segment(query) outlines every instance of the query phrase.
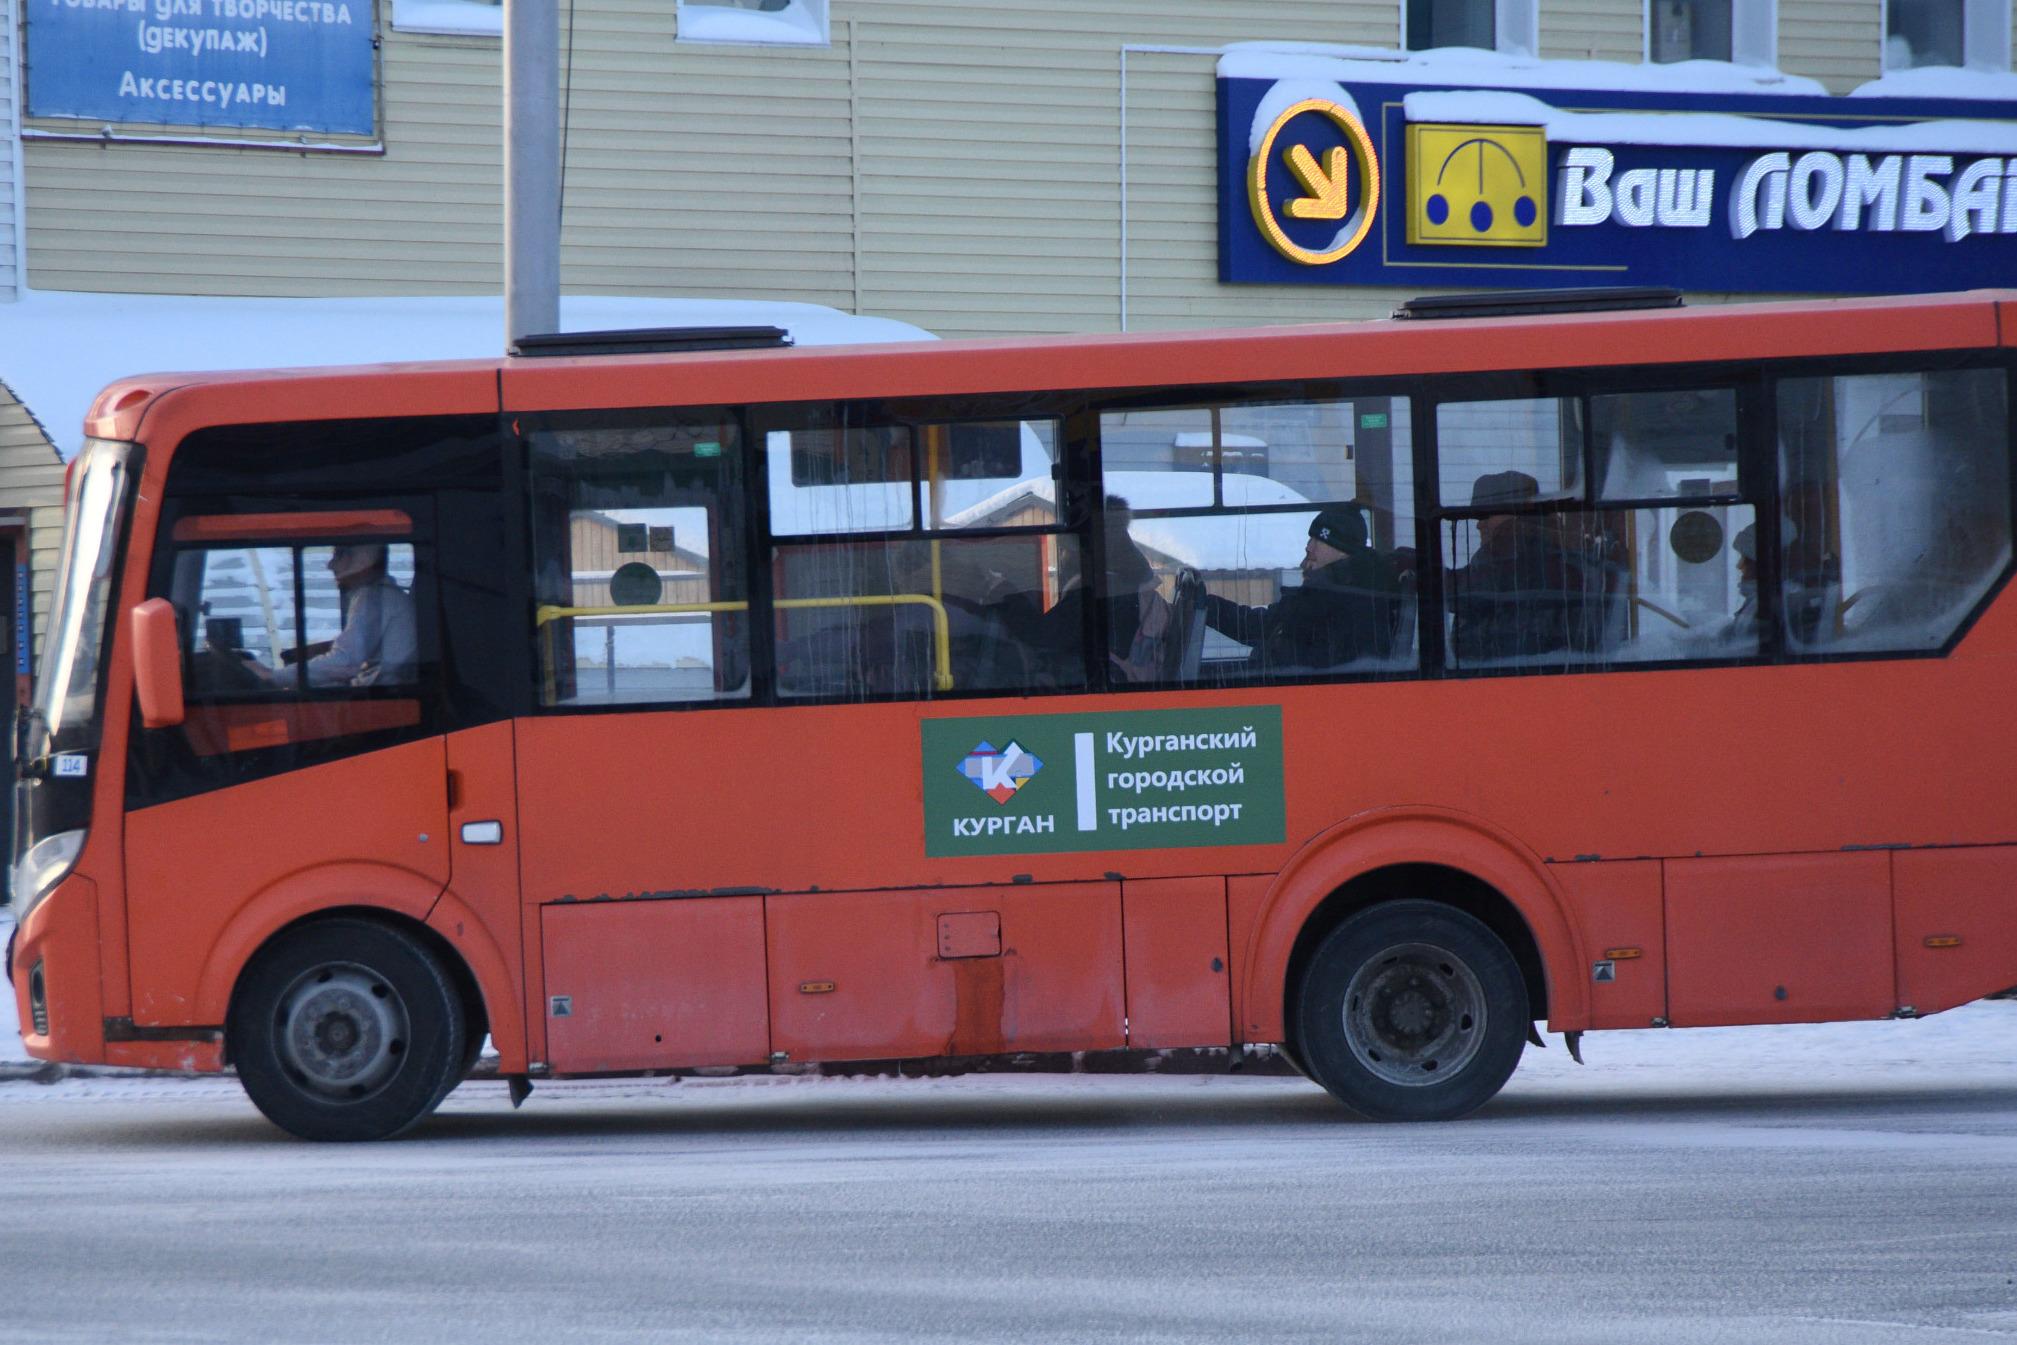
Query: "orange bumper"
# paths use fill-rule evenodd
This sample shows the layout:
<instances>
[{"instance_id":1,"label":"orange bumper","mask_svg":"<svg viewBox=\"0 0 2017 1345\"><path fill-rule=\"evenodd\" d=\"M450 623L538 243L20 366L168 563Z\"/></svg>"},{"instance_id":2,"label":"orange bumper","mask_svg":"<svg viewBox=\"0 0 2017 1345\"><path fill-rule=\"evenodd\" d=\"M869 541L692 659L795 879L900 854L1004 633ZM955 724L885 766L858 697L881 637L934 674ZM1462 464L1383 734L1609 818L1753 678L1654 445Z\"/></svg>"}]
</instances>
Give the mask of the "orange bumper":
<instances>
[{"instance_id":1,"label":"orange bumper","mask_svg":"<svg viewBox=\"0 0 2017 1345\"><path fill-rule=\"evenodd\" d=\"M89 878L73 873L37 905L18 926L13 953L12 980L22 1037L28 1054L38 1059L71 1063L105 1063L105 1049L101 986L97 887Z\"/></svg>"}]
</instances>

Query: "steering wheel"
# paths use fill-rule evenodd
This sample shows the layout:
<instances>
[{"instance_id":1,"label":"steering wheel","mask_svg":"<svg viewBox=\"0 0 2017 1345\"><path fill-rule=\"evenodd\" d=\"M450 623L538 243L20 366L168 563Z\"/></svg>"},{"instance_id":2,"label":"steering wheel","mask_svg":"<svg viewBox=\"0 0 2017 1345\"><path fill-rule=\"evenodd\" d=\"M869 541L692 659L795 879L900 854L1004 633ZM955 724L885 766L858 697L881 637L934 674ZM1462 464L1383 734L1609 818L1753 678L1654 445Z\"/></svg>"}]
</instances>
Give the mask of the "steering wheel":
<instances>
[{"instance_id":1,"label":"steering wheel","mask_svg":"<svg viewBox=\"0 0 2017 1345\"><path fill-rule=\"evenodd\" d=\"M236 651L206 646L197 652L192 662L192 680L198 687L212 691L238 692L268 689L271 684L261 677L248 656Z\"/></svg>"}]
</instances>

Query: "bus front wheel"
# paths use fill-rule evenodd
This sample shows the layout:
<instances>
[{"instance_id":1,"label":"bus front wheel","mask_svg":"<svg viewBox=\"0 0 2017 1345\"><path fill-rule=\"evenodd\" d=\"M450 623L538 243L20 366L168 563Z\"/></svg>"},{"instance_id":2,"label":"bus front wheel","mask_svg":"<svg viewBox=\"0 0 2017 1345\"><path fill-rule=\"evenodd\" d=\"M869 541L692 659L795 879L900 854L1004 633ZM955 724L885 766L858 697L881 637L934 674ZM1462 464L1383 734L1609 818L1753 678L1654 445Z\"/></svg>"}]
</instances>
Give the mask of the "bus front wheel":
<instances>
[{"instance_id":1,"label":"bus front wheel","mask_svg":"<svg viewBox=\"0 0 2017 1345\"><path fill-rule=\"evenodd\" d=\"M1471 1113L1500 1091L1519 1061L1529 1024L1528 996L1519 966L1505 944L1483 923L1462 911L1430 901L1409 900L1380 904L1353 915L1322 939L1304 971L1297 1002L1298 1044L1310 1075L1351 1110L1373 1120L1449 1120Z\"/></svg>"},{"instance_id":2,"label":"bus front wheel","mask_svg":"<svg viewBox=\"0 0 2017 1345\"><path fill-rule=\"evenodd\" d=\"M468 1026L462 1000L448 972L421 942L397 928L365 920L337 917L284 932L254 960L237 989L227 1027L228 1045L242 1084L259 1110L284 1130L310 1140L371 1140L396 1136L429 1114L461 1078Z\"/></svg>"}]
</instances>

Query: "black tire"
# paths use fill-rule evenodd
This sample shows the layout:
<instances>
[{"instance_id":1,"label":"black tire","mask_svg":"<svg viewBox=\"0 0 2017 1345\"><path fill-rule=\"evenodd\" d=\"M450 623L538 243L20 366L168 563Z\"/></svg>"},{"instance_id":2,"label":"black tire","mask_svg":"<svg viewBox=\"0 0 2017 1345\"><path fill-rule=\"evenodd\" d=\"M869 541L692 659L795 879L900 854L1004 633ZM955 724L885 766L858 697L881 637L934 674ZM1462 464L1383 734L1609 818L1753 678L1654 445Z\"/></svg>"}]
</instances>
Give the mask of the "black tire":
<instances>
[{"instance_id":1,"label":"black tire","mask_svg":"<svg viewBox=\"0 0 2017 1345\"><path fill-rule=\"evenodd\" d=\"M447 969L417 938L392 926L351 918L331 918L286 931L258 954L237 986L227 1027L227 1045L244 1088L257 1107L276 1125L303 1139L334 1141L376 1140L398 1135L428 1115L460 1080L469 1029L463 1002Z\"/></svg>"},{"instance_id":2,"label":"black tire","mask_svg":"<svg viewBox=\"0 0 2017 1345\"><path fill-rule=\"evenodd\" d=\"M1506 945L1478 919L1439 903L1408 899L1374 906L1349 918L1320 942L1303 975L1295 1003L1297 1044L1309 1075L1353 1111L1373 1121L1450 1120L1469 1114L1497 1094L1520 1061L1530 1020L1525 981Z\"/></svg>"}]
</instances>

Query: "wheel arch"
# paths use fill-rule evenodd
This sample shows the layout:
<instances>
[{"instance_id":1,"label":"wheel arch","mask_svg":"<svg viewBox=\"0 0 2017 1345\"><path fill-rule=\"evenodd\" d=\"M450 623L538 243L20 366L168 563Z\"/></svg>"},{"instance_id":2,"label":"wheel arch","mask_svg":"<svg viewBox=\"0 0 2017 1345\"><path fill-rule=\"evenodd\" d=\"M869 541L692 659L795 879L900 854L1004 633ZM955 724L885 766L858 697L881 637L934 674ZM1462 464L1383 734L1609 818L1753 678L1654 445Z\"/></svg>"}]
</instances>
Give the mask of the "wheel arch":
<instances>
[{"instance_id":1,"label":"wheel arch","mask_svg":"<svg viewBox=\"0 0 2017 1345\"><path fill-rule=\"evenodd\" d=\"M441 910L446 898L439 882L395 865L347 863L310 869L262 892L239 911L213 945L198 982L193 1019L207 1024L225 1024L238 987L257 955L281 934L313 921L343 916L378 921L410 933L441 960L458 987L473 1026L508 1025L523 1016L511 1013L512 983L505 960L460 902L449 913ZM523 1053L522 1026L514 1037Z\"/></svg>"},{"instance_id":2,"label":"wheel arch","mask_svg":"<svg viewBox=\"0 0 2017 1345\"><path fill-rule=\"evenodd\" d=\"M423 920L386 907L360 904L328 907L309 912L273 930L243 958L233 979L221 1021L228 1024L246 975L264 951L285 936L304 928L345 918L380 925L411 937L437 959L457 991L465 1012L467 1029L475 1041L489 1032L490 1017L481 985L460 951L444 935ZM227 1065L229 1035L227 1031Z\"/></svg>"},{"instance_id":3,"label":"wheel arch","mask_svg":"<svg viewBox=\"0 0 2017 1345\"><path fill-rule=\"evenodd\" d=\"M255 953L282 930L319 915L335 913L385 913L423 923L443 892L441 881L396 865L368 862L345 862L316 866L291 875L259 892L235 913L212 944L196 986L193 1021L209 1024L222 1023L234 990Z\"/></svg>"},{"instance_id":4,"label":"wheel arch","mask_svg":"<svg viewBox=\"0 0 2017 1345\"><path fill-rule=\"evenodd\" d=\"M1403 895L1440 901L1479 919L1504 940L1521 967L1535 1011L1559 1031L1582 1028L1588 1019L1588 991L1581 978L1567 973L1585 961L1579 932L1567 915L1568 906L1540 857L1504 831L1470 815L1444 809L1394 808L1364 813L1324 831L1301 848L1268 886L1247 940L1240 1020L1246 1041L1288 1042L1289 1000L1308 955L1325 935L1356 912Z\"/></svg>"}]
</instances>

